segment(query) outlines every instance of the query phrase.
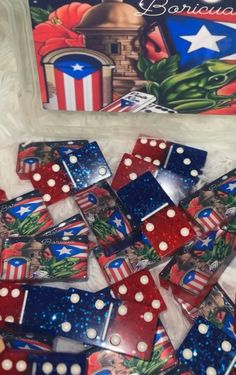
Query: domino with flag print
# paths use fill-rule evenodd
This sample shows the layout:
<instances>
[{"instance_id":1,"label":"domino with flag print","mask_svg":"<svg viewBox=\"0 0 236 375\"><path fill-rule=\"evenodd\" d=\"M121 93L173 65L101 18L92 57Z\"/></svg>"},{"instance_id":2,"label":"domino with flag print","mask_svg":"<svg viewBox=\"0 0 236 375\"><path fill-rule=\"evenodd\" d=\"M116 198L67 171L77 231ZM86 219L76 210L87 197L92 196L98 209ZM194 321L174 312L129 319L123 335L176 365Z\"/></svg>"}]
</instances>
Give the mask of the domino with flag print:
<instances>
[{"instance_id":1,"label":"domino with flag print","mask_svg":"<svg viewBox=\"0 0 236 375\"><path fill-rule=\"evenodd\" d=\"M132 91L110 104L100 110L100 112L120 112L118 113L125 112L138 112L140 111L148 105L156 101L156 97L153 95L148 94L144 92L134 91Z\"/></svg>"},{"instance_id":2,"label":"domino with flag print","mask_svg":"<svg viewBox=\"0 0 236 375\"><path fill-rule=\"evenodd\" d=\"M53 342L51 338L44 336L36 334L30 334L23 331L17 326L12 327L8 325L9 326L1 326L0 331L0 337L4 340L7 347L16 350L24 350L33 351L37 350L46 351L51 351L53 346Z\"/></svg>"},{"instance_id":3,"label":"domino with flag print","mask_svg":"<svg viewBox=\"0 0 236 375\"><path fill-rule=\"evenodd\" d=\"M114 190L118 190L127 184L131 181L136 179L139 176L148 171L150 171L155 177L156 171L157 173L157 168L154 164L146 162L145 160L139 159L131 154L125 153L122 158L120 162L113 178L112 183L111 185Z\"/></svg>"},{"instance_id":4,"label":"domino with flag print","mask_svg":"<svg viewBox=\"0 0 236 375\"><path fill-rule=\"evenodd\" d=\"M94 251L95 256L108 283L113 284L124 279L132 274L137 272L143 269L151 268L159 264L160 260L156 252L146 237L141 233L138 241L122 250L118 254L114 254L110 256L105 256L102 250L98 248Z\"/></svg>"},{"instance_id":5,"label":"domino with flag print","mask_svg":"<svg viewBox=\"0 0 236 375\"><path fill-rule=\"evenodd\" d=\"M130 216L121 203L108 183L104 181L105 182L100 182L83 191L76 194L75 199L89 225L96 237L99 244L107 256L124 249L124 248L137 241L138 235L136 232L136 228Z\"/></svg>"},{"instance_id":6,"label":"domino with flag print","mask_svg":"<svg viewBox=\"0 0 236 375\"><path fill-rule=\"evenodd\" d=\"M198 223L205 232L208 232L226 223L230 226L230 221L232 221L236 215L236 206L235 202L236 188L236 168L216 180L208 184L182 201L181 205L188 214L191 217Z\"/></svg>"},{"instance_id":7,"label":"domino with flag print","mask_svg":"<svg viewBox=\"0 0 236 375\"><path fill-rule=\"evenodd\" d=\"M177 351L177 357L180 363L187 366L189 368L196 374L200 375L213 374L224 375L229 373L232 368L235 361L236 353L236 341L228 336L221 330L213 325L207 320L200 316L195 322L193 326L185 338L183 342Z\"/></svg>"},{"instance_id":8,"label":"domino with flag print","mask_svg":"<svg viewBox=\"0 0 236 375\"><path fill-rule=\"evenodd\" d=\"M126 208L137 222L143 221L154 214L170 204L172 204L172 201L159 184L151 173L152 172L146 172L120 189L119 189L117 193L119 198Z\"/></svg>"},{"instance_id":9,"label":"domino with flag print","mask_svg":"<svg viewBox=\"0 0 236 375\"><path fill-rule=\"evenodd\" d=\"M168 205L148 218L142 222L142 230L160 257L169 256L176 252L180 248L186 245L190 242L195 239L196 235L192 225L183 210L175 206Z\"/></svg>"},{"instance_id":10,"label":"domino with flag print","mask_svg":"<svg viewBox=\"0 0 236 375\"><path fill-rule=\"evenodd\" d=\"M45 231L40 233L39 237L45 237L49 236L56 235L57 238L62 237L69 237L84 236L88 235L89 231L89 229L87 225L80 214L77 214L50 228L49 228Z\"/></svg>"},{"instance_id":11,"label":"domino with flag print","mask_svg":"<svg viewBox=\"0 0 236 375\"><path fill-rule=\"evenodd\" d=\"M165 267L160 274L160 278L161 284L165 287L171 287L175 296L181 299L195 307L199 307L202 302L210 291L212 287L217 281L227 266L234 257L235 256L236 242L236 238L235 234L219 229L219 230L198 236L195 241L180 249L179 251Z\"/></svg>"},{"instance_id":12,"label":"domino with flag print","mask_svg":"<svg viewBox=\"0 0 236 375\"><path fill-rule=\"evenodd\" d=\"M186 315L189 320L192 321L198 316L202 316L208 320L211 323L222 330L228 335L235 340L236 336L234 329L234 305L228 296L220 286L219 284L216 284L209 293L198 308L197 308L186 302L181 299L177 299Z\"/></svg>"},{"instance_id":13,"label":"domino with flag print","mask_svg":"<svg viewBox=\"0 0 236 375\"><path fill-rule=\"evenodd\" d=\"M80 191L91 186L96 183L110 177L111 173L110 169L103 155L101 150L96 142L91 142L93 143L89 143L80 149L64 157L62 160L63 165L68 175L71 180L73 186L76 191Z\"/></svg>"},{"instance_id":14,"label":"domino with flag print","mask_svg":"<svg viewBox=\"0 0 236 375\"><path fill-rule=\"evenodd\" d=\"M124 300L114 299L109 288L100 291L95 293L88 292L73 288L66 290L48 287L42 287L26 285L24 302L22 308L20 324L24 330L32 332L45 333L52 337L60 336L78 341L88 345L96 346L133 356L147 360L151 358L153 342L155 336L158 314L156 309L151 306L136 302L132 302Z\"/></svg>"},{"instance_id":15,"label":"domino with flag print","mask_svg":"<svg viewBox=\"0 0 236 375\"><path fill-rule=\"evenodd\" d=\"M22 281L30 279L41 279L73 279L77 280L87 278L88 251L89 247L87 237L68 237L58 238L53 236L35 239L28 237L14 237L5 239L3 243L0 259L0 266L1 274L0 278L3 280L18 280Z\"/></svg>"},{"instance_id":16,"label":"domino with flag print","mask_svg":"<svg viewBox=\"0 0 236 375\"><path fill-rule=\"evenodd\" d=\"M163 167L169 170L174 173L176 173L181 176L186 178L191 179L192 185L197 184L198 180L206 161L207 155L206 151L187 146L175 143L173 143L170 147L167 154L165 162Z\"/></svg>"},{"instance_id":17,"label":"domino with flag print","mask_svg":"<svg viewBox=\"0 0 236 375\"><path fill-rule=\"evenodd\" d=\"M166 155L171 144L169 141L166 141L162 139L154 139L150 137L142 136L140 136L136 141L135 145L132 152L133 155L140 159L142 159L147 162L151 162L158 167L163 165L166 158Z\"/></svg>"},{"instance_id":18,"label":"domino with flag print","mask_svg":"<svg viewBox=\"0 0 236 375\"><path fill-rule=\"evenodd\" d=\"M87 375L101 375L106 374L108 375L107 368L114 368L114 371L118 369L125 374L130 374L128 373L137 374L135 373L144 375L149 373L151 371L165 371L169 368L173 366L177 362L175 358L175 351L172 345L165 329L162 324L160 320L158 320L154 342L153 350L151 359L148 362L113 352L114 351L102 350L96 351L92 350L91 353L87 357Z\"/></svg>"},{"instance_id":19,"label":"domino with flag print","mask_svg":"<svg viewBox=\"0 0 236 375\"><path fill-rule=\"evenodd\" d=\"M69 152L74 149L78 149L84 146L89 141L83 140L70 140L66 141L58 141L42 142L22 143L19 145L17 161L16 171L19 177L24 180L29 178L29 174L33 172L41 166L53 161L60 156L64 156Z\"/></svg>"},{"instance_id":20,"label":"domino with flag print","mask_svg":"<svg viewBox=\"0 0 236 375\"><path fill-rule=\"evenodd\" d=\"M29 177L33 186L34 186L35 190L39 191L46 205L50 205L55 203L70 196L71 190L71 183L70 179L67 175L62 167L60 162L57 160L43 166L36 168L34 172L30 173Z\"/></svg>"},{"instance_id":21,"label":"domino with flag print","mask_svg":"<svg viewBox=\"0 0 236 375\"><path fill-rule=\"evenodd\" d=\"M0 205L0 233L1 237L5 237L9 235L20 236L29 236L37 234L44 230L53 225L53 222L45 204L38 191L33 191L8 201Z\"/></svg>"}]
</instances>

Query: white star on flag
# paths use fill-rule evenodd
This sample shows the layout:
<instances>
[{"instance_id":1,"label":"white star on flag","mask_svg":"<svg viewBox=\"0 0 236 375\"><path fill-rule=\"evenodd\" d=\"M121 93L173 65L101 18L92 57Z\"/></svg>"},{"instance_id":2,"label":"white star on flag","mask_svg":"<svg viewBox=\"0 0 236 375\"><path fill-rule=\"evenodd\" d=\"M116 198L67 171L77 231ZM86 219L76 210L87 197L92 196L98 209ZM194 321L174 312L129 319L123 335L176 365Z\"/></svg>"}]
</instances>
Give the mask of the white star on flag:
<instances>
[{"instance_id":1,"label":"white star on flag","mask_svg":"<svg viewBox=\"0 0 236 375\"><path fill-rule=\"evenodd\" d=\"M113 221L116 225L118 229L121 225L122 227L121 221L122 223L122 221L116 217Z\"/></svg>"},{"instance_id":2,"label":"white star on flag","mask_svg":"<svg viewBox=\"0 0 236 375\"><path fill-rule=\"evenodd\" d=\"M58 254L61 255L67 254L71 255L71 250L64 246L62 249L56 250L60 253Z\"/></svg>"},{"instance_id":3,"label":"white star on flag","mask_svg":"<svg viewBox=\"0 0 236 375\"><path fill-rule=\"evenodd\" d=\"M226 190L228 190L233 191L236 187L236 182L232 183L229 183L229 185Z\"/></svg>"},{"instance_id":4,"label":"white star on flag","mask_svg":"<svg viewBox=\"0 0 236 375\"><path fill-rule=\"evenodd\" d=\"M211 34L209 30L208 30L206 26L202 26L196 35L188 35L180 36L180 39L181 38L191 43L191 44L187 52L190 53L198 50L202 48L208 49L213 51L220 52L217 42L225 38L226 38L226 36L216 35Z\"/></svg>"},{"instance_id":5,"label":"white star on flag","mask_svg":"<svg viewBox=\"0 0 236 375\"><path fill-rule=\"evenodd\" d=\"M30 212L30 207L26 207L22 206L19 211L16 212L20 214L20 216L21 216L28 212Z\"/></svg>"},{"instance_id":6,"label":"white star on flag","mask_svg":"<svg viewBox=\"0 0 236 375\"><path fill-rule=\"evenodd\" d=\"M77 63L76 65L72 65L73 71L83 71L83 69L84 67Z\"/></svg>"},{"instance_id":7,"label":"white star on flag","mask_svg":"<svg viewBox=\"0 0 236 375\"><path fill-rule=\"evenodd\" d=\"M202 246L206 246L207 247L212 240L212 239L208 237L209 238L207 238L203 240L201 240L201 242Z\"/></svg>"},{"instance_id":8,"label":"white star on flag","mask_svg":"<svg viewBox=\"0 0 236 375\"><path fill-rule=\"evenodd\" d=\"M72 149L67 149L69 150L65 150L64 152L67 156L68 155L72 152Z\"/></svg>"}]
</instances>

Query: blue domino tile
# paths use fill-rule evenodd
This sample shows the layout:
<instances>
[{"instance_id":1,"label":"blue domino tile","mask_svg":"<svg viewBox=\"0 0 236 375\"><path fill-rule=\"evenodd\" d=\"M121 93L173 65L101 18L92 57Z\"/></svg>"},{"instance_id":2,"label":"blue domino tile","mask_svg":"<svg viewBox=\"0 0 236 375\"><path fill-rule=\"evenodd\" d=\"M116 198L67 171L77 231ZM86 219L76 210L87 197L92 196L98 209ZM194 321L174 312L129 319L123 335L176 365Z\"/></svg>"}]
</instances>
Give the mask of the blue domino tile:
<instances>
[{"instance_id":1,"label":"blue domino tile","mask_svg":"<svg viewBox=\"0 0 236 375\"><path fill-rule=\"evenodd\" d=\"M67 156L63 156L62 162L67 173L71 179L74 188L78 191L82 190L94 184L111 176L111 172L109 167L97 143L93 142L86 145L80 149L75 151Z\"/></svg>"},{"instance_id":2,"label":"blue domino tile","mask_svg":"<svg viewBox=\"0 0 236 375\"><path fill-rule=\"evenodd\" d=\"M198 180L206 161L207 155L206 151L187 146L175 143L171 145L167 155L166 160L163 167L181 176L187 177L191 179L196 183Z\"/></svg>"},{"instance_id":3,"label":"blue domino tile","mask_svg":"<svg viewBox=\"0 0 236 375\"><path fill-rule=\"evenodd\" d=\"M178 174L171 171L163 168L159 168L157 174L156 179L163 189L168 195L176 205L178 205L180 201L186 197L190 194L192 189L195 184L194 178L178 175Z\"/></svg>"},{"instance_id":4,"label":"blue domino tile","mask_svg":"<svg viewBox=\"0 0 236 375\"><path fill-rule=\"evenodd\" d=\"M23 317L22 326L25 330L35 332L43 332L53 337L60 336L65 337L79 341L89 345L93 344L97 345L105 330L106 319L109 313L111 322L112 321L115 309L110 310L110 306L117 307L122 303L120 301L112 298L109 289L95 293L80 290L72 288L66 291L61 289L46 287L36 287L27 285L26 289L28 292L25 309ZM92 337L94 332L96 333L96 337Z\"/></svg>"},{"instance_id":5,"label":"blue domino tile","mask_svg":"<svg viewBox=\"0 0 236 375\"><path fill-rule=\"evenodd\" d=\"M51 352L42 353L38 353L30 354L28 358L29 358L29 362L32 366L32 374L37 375L43 375L47 374L54 375L62 374L71 375L82 375L86 374L86 358L85 354L81 354L67 353L59 352L61 353Z\"/></svg>"},{"instance_id":6,"label":"blue domino tile","mask_svg":"<svg viewBox=\"0 0 236 375\"><path fill-rule=\"evenodd\" d=\"M117 193L120 199L126 208L133 217L139 222L159 209L169 204L173 204L170 198L165 192L150 172L147 172L128 184L121 188Z\"/></svg>"},{"instance_id":7,"label":"blue domino tile","mask_svg":"<svg viewBox=\"0 0 236 375\"><path fill-rule=\"evenodd\" d=\"M193 326L181 345L177 352L177 357L180 363L187 366L189 368L197 375L225 375L235 360L236 350L236 341L227 335L221 330L213 325L208 321L200 316L195 322Z\"/></svg>"}]
</instances>

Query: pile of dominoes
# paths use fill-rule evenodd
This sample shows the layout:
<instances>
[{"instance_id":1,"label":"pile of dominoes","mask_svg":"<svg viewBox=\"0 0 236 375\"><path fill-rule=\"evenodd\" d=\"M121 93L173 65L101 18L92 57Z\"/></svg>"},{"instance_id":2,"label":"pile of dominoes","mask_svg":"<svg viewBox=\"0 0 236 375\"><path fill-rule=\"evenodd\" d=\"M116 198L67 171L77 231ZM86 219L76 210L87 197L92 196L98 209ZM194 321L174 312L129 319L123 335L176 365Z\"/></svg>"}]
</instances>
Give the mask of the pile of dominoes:
<instances>
[{"instance_id":1,"label":"pile of dominoes","mask_svg":"<svg viewBox=\"0 0 236 375\"><path fill-rule=\"evenodd\" d=\"M33 186L32 191L8 201L3 190L0 195L0 234L1 238L0 273L0 375L149 375L160 374L177 375L224 375L233 374L236 360L236 339L234 303L218 283L218 279L234 257L236 248L236 169L197 190L196 185L200 180L207 158L206 151L169 141L140 136L137 140L131 153L124 154L113 176L98 144L84 140L21 144L19 148L16 171L21 180L30 180ZM165 262L159 276L160 284L166 289L172 288L172 294L191 323L191 328L179 348L175 350L161 321L162 314L167 308L150 269ZM107 281L107 287L94 293L79 288L77 283L88 279L88 266L91 253L96 258ZM72 196L78 206L78 214L55 225L47 207ZM77 353L58 351L60 340L79 346ZM55 286L54 281L63 282L64 290ZM71 281L76 281L76 287L71 287Z\"/></svg>"}]
</instances>

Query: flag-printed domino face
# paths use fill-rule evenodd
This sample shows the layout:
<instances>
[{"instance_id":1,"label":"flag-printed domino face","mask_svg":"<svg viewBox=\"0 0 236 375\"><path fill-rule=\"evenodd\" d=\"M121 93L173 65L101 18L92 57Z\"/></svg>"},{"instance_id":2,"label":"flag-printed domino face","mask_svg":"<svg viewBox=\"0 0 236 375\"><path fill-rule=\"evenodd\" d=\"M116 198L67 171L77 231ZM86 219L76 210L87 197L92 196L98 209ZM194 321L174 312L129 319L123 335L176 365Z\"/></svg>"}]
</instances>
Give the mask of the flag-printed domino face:
<instances>
[{"instance_id":1,"label":"flag-printed domino face","mask_svg":"<svg viewBox=\"0 0 236 375\"><path fill-rule=\"evenodd\" d=\"M117 298L128 301L134 302L143 303L150 306L159 313L167 308L162 297L156 286L153 278L152 277L150 272L146 270L141 271L132 275L127 278L111 286L111 288Z\"/></svg>"},{"instance_id":2,"label":"flag-printed domino face","mask_svg":"<svg viewBox=\"0 0 236 375\"><path fill-rule=\"evenodd\" d=\"M9 283L4 281L0 281L0 322L17 323L19 323L20 320L22 307L25 293L20 284L13 283Z\"/></svg>"},{"instance_id":3,"label":"flag-printed domino face","mask_svg":"<svg viewBox=\"0 0 236 375\"><path fill-rule=\"evenodd\" d=\"M34 172L37 168L50 162L56 159L59 155L62 156L66 155L71 150L79 148L88 142L87 141L81 140L76 141L72 140L67 141L49 142L45 142L23 143L19 145L17 164L16 171L18 175L21 179L28 179L30 173Z\"/></svg>"},{"instance_id":4,"label":"flag-printed domino face","mask_svg":"<svg viewBox=\"0 0 236 375\"><path fill-rule=\"evenodd\" d=\"M34 240L29 237L20 237L16 238L9 238L4 241L1 254L1 279L6 280L47 279L82 279L87 277L88 242L86 237L64 237L60 240L55 237L46 237L40 240Z\"/></svg>"},{"instance_id":5,"label":"flag-printed domino face","mask_svg":"<svg viewBox=\"0 0 236 375\"><path fill-rule=\"evenodd\" d=\"M78 214L72 217L45 231L40 233L40 237L46 237L50 235L56 235L57 239L59 237L67 237L84 236L88 234L89 230L88 226L87 226L82 217L80 214Z\"/></svg>"},{"instance_id":6,"label":"flag-printed domino face","mask_svg":"<svg viewBox=\"0 0 236 375\"><path fill-rule=\"evenodd\" d=\"M153 353L150 362L142 361L133 357L125 356L121 354L116 353L112 351L105 350L101 350L93 353L89 355L87 359L88 366L87 375L109 375L108 368L111 363L116 369L119 365L119 369L124 371L124 373L136 373L137 370L141 374L150 370L162 371L167 369L177 362L174 356L175 351L165 330L161 322L158 321L154 343ZM160 353L156 356L156 352Z\"/></svg>"},{"instance_id":7,"label":"flag-printed domino face","mask_svg":"<svg viewBox=\"0 0 236 375\"><path fill-rule=\"evenodd\" d=\"M25 236L37 234L51 226L53 223L45 204L40 195L36 190L6 202L0 206L0 230L2 236L7 236L8 234Z\"/></svg>"},{"instance_id":8,"label":"flag-printed domino face","mask_svg":"<svg viewBox=\"0 0 236 375\"><path fill-rule=\"evenodd\" d=\"M174 110L173 109L162 106L155 103L152 103L142 109L140 112L149 113L153 113L166 114L170 113L173 114L178 112Z\"/></svg>"},{"instance_id":9,"label":"flag-printed domino face","mask_svg":"<svg viewBox=\"0 0 236 375\"><path fill-rule=\"evenodd\" d=\"M52 349L52 340L46 336L42 336L37 334L31 334L29 339L29 335L27 332L23 332L19 327L14 326L10 329L9 325L6 327L0 328L0 333L1 337L9 348L21 350L23 349L26 350L36 350L51 351Z\"/></svg>"},{"instance_id":10,"label":"flag-printed domino face","mask_svg":"<svg viewBox=\"0 0 236 375\"><path fill-rule=\"evenodd\" d=\"M181 249L167 265L160 274L161 279L162 279L181 288L177 291L184 290L189 292L183 297L185 301L193 304L193 299L188 296L188 293L199 297L206 287L208 287L212 277L214 277L214 283L218 279L223 271L224 266L231 257L235 249L235 236L233 233L225 232L222 230L218 230L207 235L205 234L198 238L193 242Z\"/></svg>"},{"instance_id":11,"label":"flag-printed domino face","mask_svg":"<svg viewBox=\"0 0 236 375\"><path fill-rule=\"evenodd\" d=\"M156 102L156 96L145 93L136 91L131 91L131 92L123 96L114 102L105 107L100 111L103 112L138 112L140 111L149 104L154 102L155 100Z\"/></svg>"},{"instance_id":12,"label":"flag-printed domino face","mask_svg":"<svg viewBox=\"0 0 236 375\"><path fill-rule=\"evenodd\" d=\"M195 374L204 375L225 375L234 362L233 360L236 354L236 342L221 330L213 325L207 320L201 317L199 317L195 322L193 326L181 345L177 352L177 357L179 362L189 367Z\"/></svg>"},{"instance_id":13,"label":"flag-printed domino face","mask_svg":"<svg viewBox=\"0 0 236 375\"><path fill-rule=\"evenodd\" d=\"M22 329L32 332L35 330L47 333L53 337L58 335L83 342L85 344L97 346L144 359L150 360L156 329L158 311L150 305L141 304L136 302L122 301L111 297L111 293L108 288L96 293L85 292L74 288L65 291L60 289L45 287L40 287L26 286L27 296L24 311L22 315Z\"/></svg>"},{"instance_id":14,"label":"flag-printed domino face","mask_svg":"<svg viewBox=\"0 0 236 375\"><path fill-rule=\"evenodd\" d=\"M166 156L167 153L170 146L170 142L167 142L161 139L152 139L144 136L139 138L138 138L133 149L132 154L138 158L145 160L144 161L151 162L155 165L158 166L162 166L164 163Z\"/></svg>"},{"instance_id":15,"label":"flag-printed domino face","mask_svg":"<svg viewBox=\"0 0 236 375\"><path fill-rule=\"evenodd\" d=\"M97 143L93 142L86 145L77 151L72 153L66 157L64 157L62 161L67 173L71 180L74 188L82 190L94 184L111 176L111 172L107 163Z\"/></svg>"},{"instance_id":16,"label":"flag-printed domino face","mask_svg":"<svg viewBox=\"0 0 236 375\"><path fill-rule=\"evenodd\" d=\"M111 254L127 246L125 244L133 234L135 229L130 217L113 191L107 182L101 182L75 195L75 198L97 239L100 246L105 249Z\"/></svg>"},{"instance_id":17,"label":"flag-printed domino face","mask_svg":"<svg viewBox=\"0 0 236 375\"><path fill-rule=\"evenodd\" d=\"M168 256L174 253L181 247L185 245L191 241L195 238L196 234L191 224L187 218L185 213L177 207L169 205L153 215L142 223L142 230L152 244L159 256Z\"/></svg>"},{"instance_id":18,"label":"flag-printed domino face","mask_svg":"<svg viewBox=\"0 0 236 375\"><path fill-rule=\"evenodd\" d=\"M95 255L103 272L105 277L109 284L113 284L125 278L134 273L146 268L153 267L159 263L160 259L154 249L150 243L143 234L140 239L132 245L129 246L117 254L118 255L114 254L110 256L105 256L103 252L99 249L95 250Z\"/></svg>"},{"instance_id":19,"label":"flag-printed domino face","mask_svg":"<svg viewBox=\"0 0 236 375\"><path fill-rule=\"evenodd\" d=\"M35 170L30 176L31 181L35 189L39 191L46 205L49 205L58 202L59 200L67 198L70 194L71 188L71 181L62 168L60 162L52 162Z\"/></svg>"},{"instance_id":20,"label":"flag-printed domino face","mask_svg":"<svg viewBox=\"0 0 236 375\"><path fill-rule=\"evenodd\" d=\"M7 348L1 353L0 354L0 371L1 375L25 375L29 374L30 368L28 359L28 355L27 351L22 350L16 350Z\"/></svg>"},{"instance_id":21,"label":"flag-printed domino face","mask_svg":"<svg viewBox=\"0 0 236 375\"><path fill-rule=\"evenodd\" d=\"M33 353L29 355L29 361L33 369L35 374L45 375L48 374L73 375L82 375L86 373L86 358L84 354L80 354L66 353L61 352L59 353L53 352L51 353Z\"/></svg>"},{"instance_id":22,"label":"flag-printed domino face","mask_svg":"<svg viewBox=\"0 0 236 375\"><path fill-rule=\"evenodd\" d=\"M138 177L122 188L117 192L120 199L126 208L137 221L142 221L167 205L172 203L172 202L168 195L164 191L156 180L150 172L146 172L146 173Z\"/></svg>"},{"instance_id":23,"label":"flag-printed domino face","mask_svg":"<svg viewBox=\"0 0 236 375\"><path fill-rule=\"evenodd\" d=\"M138 158L130 154L125 153L122 158L120 163L113 178L112 183L111 185L113 189L117 190L119 189L130 182L130 181L134 180L139 176L148 171L149 171L154 175L155 175L157 171L157 167L154 165Z\"/></svg>"},{"instance_id":24,"label":"flag-printed domino face","mask_svg":"<svg viewBox=\"0 0 236 375\"><path fill-rule=\"evenodd\" d=\"M230 222L235 215L236 206L234 202L234 198L236 194L236 170L234 169L227 174L207 185L181 202L182 206L188 213L202 228L206 232L213 230L219 226L226 222Z\"/></svg>"},{"instance_id":25,"label":"flag-printed domino face","mask_svg":"<svg viewBox=\"0 0 236 375\"><path fill-rule=\"evenodd\" d=\"M165 168L184 177L191 178L194 185L198 180L198 176L203 172L201 171L205 164L207 155L207 152L202 150L179 144L175 143L171 145L165 160L164 167Z\"/></svg>"}]
</instances>

